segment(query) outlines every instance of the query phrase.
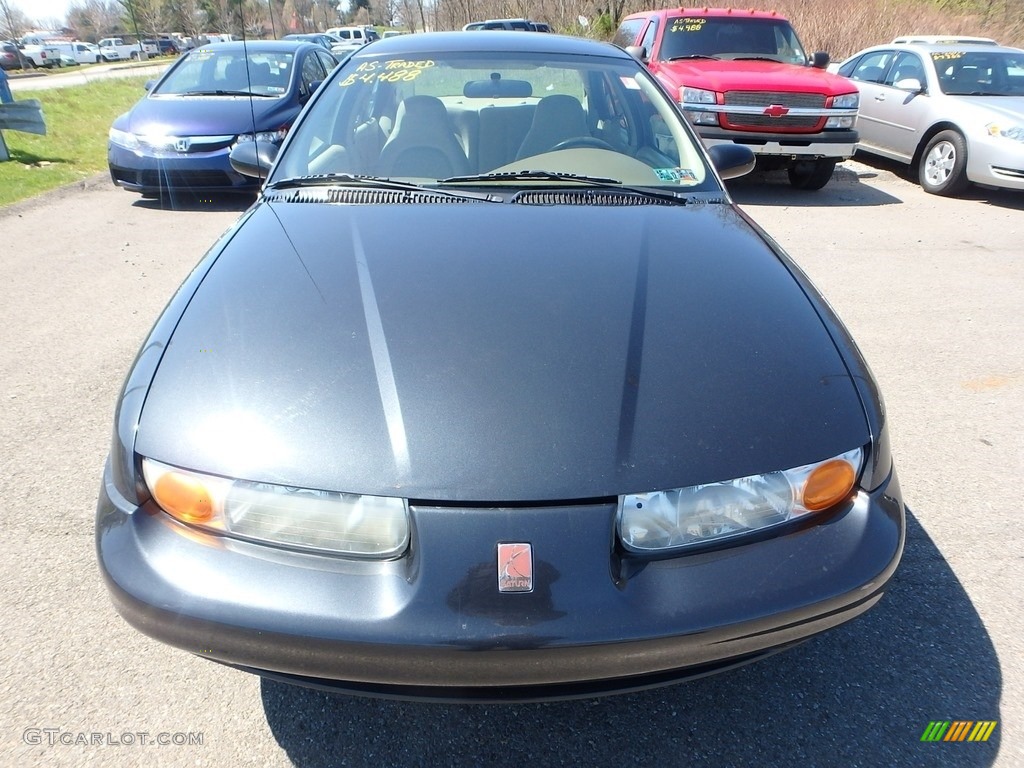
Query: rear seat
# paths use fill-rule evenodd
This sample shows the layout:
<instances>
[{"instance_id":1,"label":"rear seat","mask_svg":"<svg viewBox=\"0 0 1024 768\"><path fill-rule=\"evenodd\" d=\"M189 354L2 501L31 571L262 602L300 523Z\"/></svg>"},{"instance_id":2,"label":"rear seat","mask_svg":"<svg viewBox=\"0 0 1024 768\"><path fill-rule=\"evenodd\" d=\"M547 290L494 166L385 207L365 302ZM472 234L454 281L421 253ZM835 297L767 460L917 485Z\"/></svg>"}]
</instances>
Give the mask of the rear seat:
<instances>
[{"instance_id":1,"label":"rear seat","mask_svg":"<svg viewBox=\"0 0 1024 768\"><path fill-rule=\"evenodd\" d=\"M465 150L471 166L478 173L486 173L513 162L521 144L532 123L535 105L527 103L504 105L489 103L476 109L468 102L449 108L449 114L456 133Z\"/></svg>"}]
</instances>

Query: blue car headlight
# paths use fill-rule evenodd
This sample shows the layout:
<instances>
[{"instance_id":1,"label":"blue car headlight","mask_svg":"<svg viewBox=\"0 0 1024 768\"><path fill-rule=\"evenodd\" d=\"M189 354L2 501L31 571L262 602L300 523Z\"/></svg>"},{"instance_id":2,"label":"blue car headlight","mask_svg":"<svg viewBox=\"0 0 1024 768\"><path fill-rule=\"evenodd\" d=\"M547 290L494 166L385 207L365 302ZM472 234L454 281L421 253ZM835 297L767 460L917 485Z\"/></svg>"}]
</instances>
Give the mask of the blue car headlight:
<instances>
[{"instance_id":1,"label":"blue car headlight","mask_svg":"<svg viewBox=\"0 0 1024 768\"><path fill-rule=\"evenodd\" d=\"M140 143L137 137L132 133L111 127L108 133L108 138L110 143L132 150L136 150L140 148Z\"/></svg>"},{"instance_id":2,"label":"blue car headlight","mask_svg":"<svg viewBox=\"0 0 1024 768\"><path fill-rule=\"evenodd\" d=\"M179 521L215 533L222 533L259 542L338 554L377 558L391 558L402 554L408 545L410 528L407 501L400 498L345 493L235 480L181 469L146 458L142 461L145 483L159 507Z\"/></svg>"},{"instance_id":3,"label":"blue car headlight","mask_svg":"<svg viewBox=\"0 0 1024 768\"><path fill-rule=\"evenodd\" d=\"M287 128L281 128L276 130L239 134L236 138L235 145L247 142L256 141L279 144L283 141L288 132Z\"/></svg>"},{"instance_id":4,"label":"blue car headlight","mask_svg":"<svg viewBox=\"0 0 1024 768\"><path fill-rule=\"evenodd\" d=\"M863 450L859 448L826 460L790 469L695 486L621 496L619 500L618 529L620 539L626 550L650 554L705 545L762 531L814 513L831 509L852 496L863 462Z\"/></svg>"}]
</instances>

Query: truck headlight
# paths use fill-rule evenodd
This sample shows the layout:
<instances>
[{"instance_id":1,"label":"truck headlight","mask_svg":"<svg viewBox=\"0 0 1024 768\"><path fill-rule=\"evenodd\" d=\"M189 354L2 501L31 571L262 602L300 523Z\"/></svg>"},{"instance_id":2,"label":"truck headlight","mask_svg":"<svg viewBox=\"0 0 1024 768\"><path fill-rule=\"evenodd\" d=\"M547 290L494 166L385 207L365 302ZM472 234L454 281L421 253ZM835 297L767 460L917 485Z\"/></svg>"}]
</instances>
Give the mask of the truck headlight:
<instances>
[{"instance_id":1,"label":"truck headlight","mask_svg":"<svg viewBox=\"0 0 1024 768\"><path fill-rule=\"evenodd\" d=\"M687 87L680 88L681 104L688 119L695 125L719 125L718 113L711 111L707 111L700 109L692 109L694 105L708 104L713 105L717 104L717 94L713 91Z\"/></svg>"}]
</instances>

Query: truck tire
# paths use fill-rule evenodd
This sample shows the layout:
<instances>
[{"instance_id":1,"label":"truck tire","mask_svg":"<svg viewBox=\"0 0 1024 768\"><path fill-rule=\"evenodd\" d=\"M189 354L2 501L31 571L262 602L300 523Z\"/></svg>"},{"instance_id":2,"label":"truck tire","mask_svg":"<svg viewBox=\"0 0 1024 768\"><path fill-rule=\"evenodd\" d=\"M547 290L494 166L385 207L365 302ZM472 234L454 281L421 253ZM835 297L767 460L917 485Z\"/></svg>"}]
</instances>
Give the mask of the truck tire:
<instances>
[{"instance_id":1,"label":"truck tire","mask_svg":"<svg viewBox=\"0 0 1024 768\"><path fill-rule=\"evenodd\" d=\"M811 191L820 190L830 181L837 163L836 159L819 159L815 160L804 160L796 161L788 170L789 180L792 186L798 189Z\"/></svg>"},{"instance_id":2,"label":"truck tire","mask_svg":"<svg viewBox=\"0 0 1024 768\"><path fill-rule=\"evenodd\" d=\"M966 143L962 135L954 130L946 130L937 134L930 140L921 156L918 169L919 181L923 189L927 192L942 196L957 196L966 190L970 183L966 175L967 151Z\"/></svg>"},{"instance_id":3,"label":"truck tire","mask_svg":"<svg viewBox=\"0 0 1024 768\"><path fill-rule=\"evenodd\" d=\"M139 52L137 51L133 51L130 55L130 60L135 61L139 59Z\"/></svg>"}]
</instances>

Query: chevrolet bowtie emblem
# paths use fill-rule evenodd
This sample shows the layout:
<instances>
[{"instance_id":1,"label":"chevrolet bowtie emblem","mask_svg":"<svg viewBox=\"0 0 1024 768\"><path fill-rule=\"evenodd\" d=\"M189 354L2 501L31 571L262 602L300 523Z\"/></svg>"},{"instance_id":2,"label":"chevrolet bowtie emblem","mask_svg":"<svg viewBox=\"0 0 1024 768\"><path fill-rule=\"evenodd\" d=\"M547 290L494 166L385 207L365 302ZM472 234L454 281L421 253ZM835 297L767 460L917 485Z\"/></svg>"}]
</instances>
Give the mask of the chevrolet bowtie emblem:
<instances>
[{"instance_id":1,"label":"chevrolet bowtie emblem","mask_svg":"<svg viewBox=\"0 0 1024 768\"><path fill-rule=\"evenodd\" d=\"M769 106L764 110L763 114L770 117L775 118L781 117L787 115L790 110L782 105L774 104Z\"/></svg>"},{"instance_id":2,"label":"chevrolet bowtie emblem","mask_svg":"<svg viewBox=\"0 0 1024 768\"><path fill-rule=\"evenodd\" d=\"M497 565L498 587L499 592L513 593L518 592L531 592L533 588L533 569L532 546L528 543L499 543L497 551Z\"/></svg>"}]
</instances>

